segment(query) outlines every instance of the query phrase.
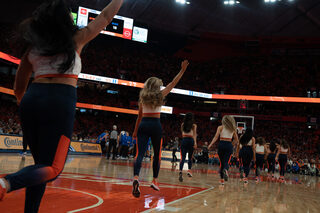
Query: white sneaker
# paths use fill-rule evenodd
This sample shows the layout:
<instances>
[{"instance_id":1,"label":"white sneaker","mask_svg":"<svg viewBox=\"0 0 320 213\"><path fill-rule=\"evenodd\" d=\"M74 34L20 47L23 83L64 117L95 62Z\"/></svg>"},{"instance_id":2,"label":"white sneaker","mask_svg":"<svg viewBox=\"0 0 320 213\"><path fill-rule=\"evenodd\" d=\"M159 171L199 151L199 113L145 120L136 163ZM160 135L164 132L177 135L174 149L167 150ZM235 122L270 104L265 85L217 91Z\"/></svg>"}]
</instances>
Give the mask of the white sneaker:
<instances>
[{"instance_id":1,"label":"white sneaker","mask_svg":"<svg viewBox=\"0 0 320 213\"><path fill-rule=\"evenodd\" d=\"M157 191L160 191L159 184L157 181L156 183L153 179L151 186L150 187Z\"/></svg>"}]
</instances>

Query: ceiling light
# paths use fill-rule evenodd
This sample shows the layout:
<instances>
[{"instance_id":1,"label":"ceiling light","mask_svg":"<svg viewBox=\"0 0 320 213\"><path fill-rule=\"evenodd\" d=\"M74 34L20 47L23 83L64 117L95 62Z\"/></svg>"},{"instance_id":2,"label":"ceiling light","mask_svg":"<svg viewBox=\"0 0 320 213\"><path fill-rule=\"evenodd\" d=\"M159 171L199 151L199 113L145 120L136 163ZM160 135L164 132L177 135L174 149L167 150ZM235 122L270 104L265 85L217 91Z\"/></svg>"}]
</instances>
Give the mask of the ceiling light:
<instances>
[{"instance_id":1,"label":"ceiling light","mask_svg":"<svg viewBox=\"0 0 320 213\"><path fill-rule=\"evenodd\" d=\"M186 0L176 0L177 3L184 4L190 4L190 2Z\"/></svg>"},{"instance_id":2,"label":"ceiling light","mask_svg":"<svg viewBox=\"0 0 320 213\"><path fill-rule=\"evenodd\" d=\"M236 4L240 4L240 1L238 0L224 0L224 5L231 5L232 6Z\"/></svg>"}]
</instances>

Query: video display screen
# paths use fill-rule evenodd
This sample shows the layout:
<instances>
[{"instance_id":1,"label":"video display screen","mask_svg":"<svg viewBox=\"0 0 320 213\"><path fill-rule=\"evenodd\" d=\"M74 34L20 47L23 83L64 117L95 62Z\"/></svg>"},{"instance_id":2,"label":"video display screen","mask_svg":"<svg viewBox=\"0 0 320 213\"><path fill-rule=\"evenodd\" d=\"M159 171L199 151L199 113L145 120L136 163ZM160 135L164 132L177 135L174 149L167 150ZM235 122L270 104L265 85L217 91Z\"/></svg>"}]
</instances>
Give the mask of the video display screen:
<instances>
[{"instance_id":1,"label":"video display screen","mask_svg":"<svg viewBox=\"0 0 320 213\"><path fill-rule=\"evenodd\" d=\"M148 31L148 29L138 27L134 26L133 29L133 31L132 40L140 42L147 43Z\"/></svg>"}]
</instances>

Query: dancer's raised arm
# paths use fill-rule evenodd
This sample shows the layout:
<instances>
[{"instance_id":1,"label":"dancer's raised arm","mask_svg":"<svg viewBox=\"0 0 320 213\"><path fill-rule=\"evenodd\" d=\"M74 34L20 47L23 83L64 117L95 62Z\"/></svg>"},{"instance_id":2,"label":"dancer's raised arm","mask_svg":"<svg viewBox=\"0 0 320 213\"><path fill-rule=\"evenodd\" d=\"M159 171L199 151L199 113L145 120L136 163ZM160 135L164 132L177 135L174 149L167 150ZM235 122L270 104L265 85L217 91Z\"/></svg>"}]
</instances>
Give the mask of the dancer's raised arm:
<instances>
[{"instance_id":1,"label":"dancer's raised arm","mask_svg":"<svg viewBox=\"0 0 320 213\"><path fill-rule=\"evenodd\" d=\"M112 0L112 2L106 6L98 16L93 21L88 24L88 26L78 31L74 39L76 43L78 52L81 52L83 46L93 39L111 22L113 18L118 12L124 0Z\"/></svg>"},{"instance_id":2,"label":"dancer's raised arm","mask_svg":"<svg viewBox=\"0 0 320 213\"><path fill-rule=\"evenodd\" d=\"M181 64L181 69L180 71L175 77L162 91L162 93L164 97L168 95L173 88L175 87L180 80L187 68L189 64L188 60L184 60Z\"/></svg>"}]
</instances>

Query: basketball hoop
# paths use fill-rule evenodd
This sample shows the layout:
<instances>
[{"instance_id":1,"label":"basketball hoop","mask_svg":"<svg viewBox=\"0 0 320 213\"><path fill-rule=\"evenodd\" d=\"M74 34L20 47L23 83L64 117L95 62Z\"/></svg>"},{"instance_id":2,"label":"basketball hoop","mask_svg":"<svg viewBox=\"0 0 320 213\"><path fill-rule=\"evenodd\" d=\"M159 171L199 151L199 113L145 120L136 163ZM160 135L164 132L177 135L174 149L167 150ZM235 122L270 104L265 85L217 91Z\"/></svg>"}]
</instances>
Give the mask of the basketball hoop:
<instances>
[{"instance_id":1,"label":"basketball hoop","mask_svg":"<svg viewBox=\"0 0 320 213\"><path fill-rule=\"evenodd\" d=\"M238 134L242 134L244 129L244 127L237 127L237 130Z\"/></svg>"}]
</instances>

